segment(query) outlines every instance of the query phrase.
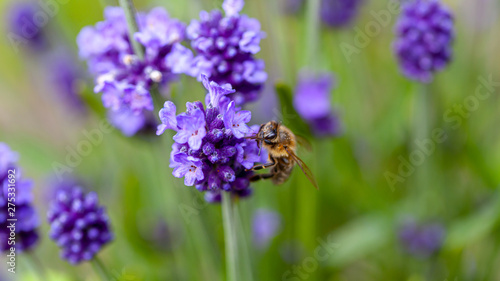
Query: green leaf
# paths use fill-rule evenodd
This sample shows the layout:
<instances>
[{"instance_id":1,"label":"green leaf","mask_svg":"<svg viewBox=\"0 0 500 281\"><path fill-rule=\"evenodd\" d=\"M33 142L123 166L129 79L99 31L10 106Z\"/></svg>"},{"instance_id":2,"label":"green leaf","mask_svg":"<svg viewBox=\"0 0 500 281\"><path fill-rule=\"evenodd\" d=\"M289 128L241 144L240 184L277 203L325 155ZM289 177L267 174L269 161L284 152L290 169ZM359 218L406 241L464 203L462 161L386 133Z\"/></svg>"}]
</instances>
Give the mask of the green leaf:
<instances>
[{"instance_id":1,"label":"green leaf","mask_svg":"<svg viewBox=\"0 0 500 281\"><path fill-rule=\"evenodd\" d=\"M336 266L344 266L349 263L365 256L375 251L380 248L385 247L393 236L392 234L393 228L391 222L387 216L383 215L371 215L363 217L352 222L332 233L328 237L328 243L330 244L334 243L335 249L329 260L329 264Z\"/></svg>"},{"instance_id":2,"label":"green leaf","mask_svg":"<svg viewBox=\"0 0 500 281\"><path fill-rule=\"evenodd\" d=\"M469 216L469 217L460 219L449 227L449 233L444 247L451 250L459 249L483 237L491 232L491 231L497 223L500 211L500 195L497 194L489 205L485 206L482 210Z\"/></svg>"}]
</instances>

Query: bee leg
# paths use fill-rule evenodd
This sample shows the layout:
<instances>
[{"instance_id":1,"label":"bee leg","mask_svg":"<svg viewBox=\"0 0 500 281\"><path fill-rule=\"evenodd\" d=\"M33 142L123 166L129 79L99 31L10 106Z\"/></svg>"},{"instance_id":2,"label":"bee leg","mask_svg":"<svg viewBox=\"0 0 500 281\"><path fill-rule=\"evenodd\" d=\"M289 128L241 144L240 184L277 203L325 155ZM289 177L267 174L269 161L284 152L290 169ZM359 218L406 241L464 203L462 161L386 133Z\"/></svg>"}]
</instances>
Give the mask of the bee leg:
<instances>
[{"instance_id":1,"label":"bee leg","mask_svg":"<svg viewBox=\"0 0 500 281\"><path fill-rule=\"evenodd\" d=\"M254 165L251 169L246 169L249 170L255 171L258 170L270 168L276 165L276 162L274 158L270 157L270 163Z\"/></svg>"},{"instance_id":2,"label":"bee leg","mask_svg":"<svg viewBox=\"0 0 500 281\"><path fill-rule=\"evenodd\" d=\"M268 179L273 177L275 175L271 173L268 174L258 174L254 175L251 177L249 178L250 182L254 182L262 179Z\"/></svg>"}]
</instances>

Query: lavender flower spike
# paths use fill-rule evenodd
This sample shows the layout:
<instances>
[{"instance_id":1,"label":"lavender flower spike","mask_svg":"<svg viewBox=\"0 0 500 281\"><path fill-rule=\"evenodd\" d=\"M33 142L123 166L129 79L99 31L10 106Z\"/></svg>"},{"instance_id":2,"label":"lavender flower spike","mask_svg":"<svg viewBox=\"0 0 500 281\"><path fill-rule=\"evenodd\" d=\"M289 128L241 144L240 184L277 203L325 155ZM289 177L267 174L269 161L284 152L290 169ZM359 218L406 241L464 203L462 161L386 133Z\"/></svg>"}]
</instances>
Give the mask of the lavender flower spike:
<instances>
[{"instance_id":1,"label":"lavender flower spike","mask_svg":"<svg viewBox=\"0 0 500 281\"><path fill-rule=\"evenodd\" d=\"M321 0L321 17L324 23L330 26L337 27L341 27L349 25L353 21L357 15L360 8L364 0Z\"/></svg>"},{"instance_id":2,"label":"lavender flower spike","mask_svg":"<svg viewBox=\"0 0 500 281\"><path fill-rule=\"evenodd\" d=\"M452 44L454 37L453 17L449 9L438 0L413 0L405 3L395 29L396 35L396 39L393 45L394 50L397 56L402 73L409 78L424 83L430 83L433 79L433 74L445 68L451 60L452 56Z\"/></svg>"},{"instance_id":3,"label":"lavender flower spike","mask_svg":"<svg viewBox=\"0 0 500 281\"><path fill-rule=\"evenodd\" d=\"M122 9L117 7L107 7L105 11L105 20L92 27L83 28L77 38L81 58L86 60L90 71L95 77L96 84L94 91L103 93L102 97L104 106L110 111L109 117L112 123L126 135L133 135L153 122L154 118L149 113L153 111L153 104L150 91L153 85L165 86L176 78L176 74L184 71L187 67L178 63L179 58L184 58L185 48L178 44L185 38L185 25L178 20L170 18L167 12L162 8L154 8L148 14L138 13L137 17L139 30L133 37L145 48L145 56L142 61L135 55L128 35L125 15ZM189 65L192 60L186 60L184 65Z\"/></svg>"},{"instance_id":4,"label":"lavender flower spike","mask_svg":"<svg viewBox=\"0 0 500 281\"><path fill-rule=\"evenodd\" d=\"M171 129L177 132L170 157L170 166L173 170L173 176L180 178L184 177L185 186L194 186L201 191L207 191L206 198L210 203L220 201L222 191L227 191L241 197L250 195L249 179L253 172L244 170L250 168L260 159L256 142L243 138L248 135L254 133L255 129L247 126L252 114L248 111L240 111L235 108L235 102L230 100L227 96L235 91L228 85L220 85L208 80L207 76L202 75L203 84L208 91L206 98L206 107L200 102L186 103L187 111L176 115L176 106L171 102L166 102L164 107L159 113L162 124L158 126L157 134L161 134L167 129Z\"/></svg>"},{"instance_id":5,"label":"lavender flower spike","mask_svg":"<svg viewBox=\"0 0 500 281\"><path fill-rule=\"evenodd\" d=\"M414 256L426 258L436 253L441 247L444 241L445 235L445 229L441 224L435 223L428 223L418 224L413 220L408 220L403 224L399 230L399 239L401 244L405 251Z\"/></svg>"},{"instance_id":6,"label":"lavender flower spike","mask_svg":"<svg viewBox=\"0 0 500 281\"><path fill-rule=\"evenodd\" d=\"M33 205L33 196L31 192L33 185L32 181L23 178L22 173L17 164L18 154L14 152L5 144L0 142L0 237L0 243L2 252L9 252L13 246L18 254L19 253L33 248L36 244L39 238L36 228L40 225L38 214ZM15 227L15 244L11 243L10 235L11 229L7 227L11 224L7 219L17 219ZM15 212L9 212L8 207L9 202L15 204Z\"/></svg>"},{"instance_id":7,"label":"lavender flower spike","mask_svg":"<svg viewBox=\"0 0 500 281\"><path fill-rule=\"evenodd\" d=\"M101 249L105 245L113 239L113 235L110 229L108 217L104 208L98 204L98 195L94 192L84 194L78 186L74 186L69 189L62 189L57 192L56 196L51 204L47 215L47 219L51 226L49 235L57 244L61 249L61 257L72 264L77 264L83 261L91 260Z\"/></svg>"},{"instance_id":8,"label":"lavender flower spike","mask_svg":"<svg viewBox=\"0 0 500 281\"><path fill-rule=\"evenodd\" d=\"M193 48L196 52L195 56L184 50L181 61L185 64L191 58L191 62L184 72L189 75L199 77L202 73L220 85L228 83L235 89L235 93L229 96L239 105L256 100L267 78L267 74L264 70L264 61L255 59L254 55L260 51L260 41L265 35L260 29L260 22L239 13L244 4L244 0L225 0L223 6L226 16L222 16L220 11L214 10L210 12L202 11L200 15L200 21L193 20L187 28L186 32Z\"/></svg>"},{"instance_id":9,"label":"lavender flower spike","mask_svg":"<svg viewBox=\"0 0 500 281\"><path fill-rule=\"evenodd\" d=\"M304 71L299 75L299 80L295 89L295 93L293 102L294 106L298 113L310 126L313 133L318 136L334 136L340 134L341 126L337 116L331 107L331 98L330 93L333 88L334 83L333 74L325 73L317 76Z\"/></svg>"}]
</instances>

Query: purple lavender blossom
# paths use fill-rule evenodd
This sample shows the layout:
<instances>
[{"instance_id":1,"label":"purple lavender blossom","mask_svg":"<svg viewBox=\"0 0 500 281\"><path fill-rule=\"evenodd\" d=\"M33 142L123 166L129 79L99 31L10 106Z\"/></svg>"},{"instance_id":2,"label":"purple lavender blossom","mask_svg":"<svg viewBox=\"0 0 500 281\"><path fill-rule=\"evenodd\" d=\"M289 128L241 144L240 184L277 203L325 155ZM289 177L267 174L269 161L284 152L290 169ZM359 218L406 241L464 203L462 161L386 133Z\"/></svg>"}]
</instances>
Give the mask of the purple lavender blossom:
<instances>
[{"instance_id":1,"label":"purple lavender blossom","mask_svg":"<svg viewBox=\"0 0 500 281\"><path fill-rule=\"evenodd\" d=\"M39 11L44 12L36 1L16 1L16 3L11 6L8 12L8 27L10 32L9 37L13 44L22 44L34 51L40 51L45 49L48 44L45 32L42 27L35 23L35 16Z\"/></svg>"},{"instance_id":2,"label":"purple lavender blossom","mask_svg":"<svg viewBox=\"0 0 500 281\"><path fill-rule=\"evenodd\" d=\"M333 74L327 73L316 76L306 72L302 72L299 77L299 80L295 89L294 106L297 112L310 126L313 133L318 136L334 136L339 134L341 127L340 122L331 107L331 98L330 93L333 88L334 82Z\"/></svg>"},{"instance_id":3,"label":"purple lavender blossom","mask_svg":"<svg viewBox=\"0 0 500 281\"><path fill-rule=\"evenodd\" d=\"M340 27L348 25L352 22L357 15L363 1L364 0L321 0L321 17L324 23L330 26L336 27Z\"/></svg>"},{"instance_id":4,"label":"purple lavender blossom","mask_svg":"<svg viewBox=\"0 0 500 281\"><path fill-rule=\"evenodd\" d=\"M243 138L247 135L255 133L255 128L250 128L246 123L250 121L251 113L247 111L242 111L235 108L235 102L230 100L227 96L235 91L228 85L219 85L214 82L210 82L206 76L202 75L203 84L208 91L206 99L206 109L201 102L186 103L187 111L176 116L176 106L170 101L165 102L164 108L159 113L162 124L158 126L157 134L161 136L167 128L177 132L170 157L170 166L173 170L173 175L178 178L184 177L185 186L194 186L201 191L207 191L206 198L209 202L220 202L220 191L226 191L242 197L250 195L249 182L248 178L252 175L252 171L245 171L252 167L255 162L259 160L257 142Z\"/></svg>"},{"instance_id":5,"label":"purple lavender blossom","mask_svg":"<svg viewBox=\"0 0 500 281\"><path fill-rule=\"evenodd\" d=\"M113 239L113 235L110 229L108 217L104 208L98 204L98 195L94 192L84 194L78 186L74 186L70 189L62 189L58 191L56 196L50 205L47 217L51 227L49 235L57 244L61 249L61 258L65 259L72 264L77 264L81 262L90 260L100 251L102 247Z\"/></svg>"},{"instance_id":6,"label":"purple lavender blossom","mask_svg":"<svg viewBox=\"0 0 500 281\"><path fill-rule=\"evenodd\" d=\"M263 209L258 209L255 213L253 217L252 228L254 245L260 249L266 249L272 239L276 236L279 231L281 227L281 219L280 215L276 212L271 210Z\"/></svg>"},{"instance_id":7,"label":"purple lavender blossom","mask_svg":"<svg viewBox=\"0 0 500 281\"><path fill-rule=\"evenodd\" d=\"M419 257L428 257L435 253L441 248L445 235L445 231L442 225L437 223L423 224L417 224L415 221L411 220L404 223L399 230L399 240L405 250L412 255Z\"/></svg>"},{"instance_id":8,"label":"purple lavender blossom","mask_svg":"<svg viewBox=\"0 0 500 281\"><path fill-rule=\"evenodd\" d=\"M179 21L171 18L163 8L152 9L147 15L140 12L137 16L139 31L133 37L145 48L145 57L141 59L135 55L128 36L126 19L123 10L117 7L107 7L104 12L105 20L92 27L83 28L77 38L81 58L87 60L90 72L96 77L95 92L102 92L103 105L111 111L112 123L123 131L124 135L132 135L139 130L141 125L148 124L146 114L154 109L150 91L153 84L164 86L176 78L175 73L181 73L179 66L175 64L183 48L178 44L184 39L185 25ZM122 118L133 113L136 117ZM131 119L134 125L126 124Z\"/></svg>"},{"instance_id":9,"label":"purple lavender blossom","mask_svg":"<svg viewBox=\"0 0 500 281\"><path fill-rule=\"evenodd\" d=\"M448 64L452 57L452 44L454 37L453 17L449 9L438 0L413 0L405 3L402 8L402 12L397 22L395 31L397 37L394 43L393 47L398 59L402 73L409 78L424 83L430 83L433 78L433 73L444 69Z\"/></svg>"},{"instance_id":10,"label":"purple lavender blossom","mask_svg":"<svg viewBox=\"0 0 500 281\"><path fill-rule=\"evenodd\" d=\"M260 21L239 14L244 4L244 0L224 0L223 7L227 16L223 17L220 11L214 10L210 12L202 11L200 15L200 21L193 20L187 28L187 36L197 54L193 59L185 74L199 77L200 74L205 74L213 81L219 84L229 83L237 91L229 96L239 105L256 100L267 78L267 74L264 70L265 65L263 60L255 59L254 55L260 51L260 41L265 35L260 29ZM192 55L187 52L183 56L191 57Z\"/></svg>"},{"instance_id":11,"label":"purple lavender blossom","mask_svg":"<svg viewBox=\"0 0 500 281\"><path fill-rule=\"evenodd\" d=\"M33 205L33 197L31 191L33 187L32 181L23 178L21 170L17 166L18 155L14 152L4 143L0 143L0 232L1 250L4 252L9 251L11 247L15 247L17 253L28 250L36 244L39 238L38 234L36 230L40 223L38 215ZM9 245L10 229L6 228L11 224L6 219L13 218L17 219L15 227L15 232L16 236L15 245ZM11 217L8 211L8 203L14 203L16 207L15 217ZM16 197L8 195L14 192ZM15 201L10 199L15 197ZM14 187L15 190L9 189Z\"/></svg>"}]
</instances>

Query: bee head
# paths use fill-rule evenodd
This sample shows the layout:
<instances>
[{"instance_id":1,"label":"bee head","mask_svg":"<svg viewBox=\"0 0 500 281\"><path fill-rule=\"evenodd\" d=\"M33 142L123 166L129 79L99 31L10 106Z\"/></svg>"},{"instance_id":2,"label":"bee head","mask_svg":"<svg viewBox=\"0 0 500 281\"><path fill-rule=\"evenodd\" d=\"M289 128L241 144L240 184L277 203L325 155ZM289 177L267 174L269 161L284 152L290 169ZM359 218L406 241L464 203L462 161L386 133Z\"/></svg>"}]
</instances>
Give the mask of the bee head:
<instances>
[{"instance_id":1,"label":"bee head","mask_svg":"<svg viewBox=\"0 0 500 281\"><path fill-rule=\"evenodd\" d=\"M275 142L278 136L278 131L279 123L278 123L274 121L270 121L262 126L260 131L260 135L262 139L263 138L265 143L267 144L271 144Z\"/></svg>"}]
</instances>

